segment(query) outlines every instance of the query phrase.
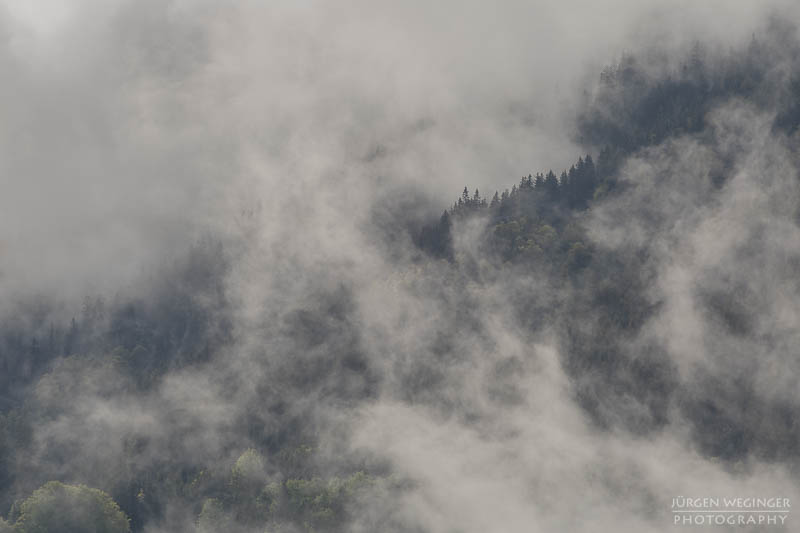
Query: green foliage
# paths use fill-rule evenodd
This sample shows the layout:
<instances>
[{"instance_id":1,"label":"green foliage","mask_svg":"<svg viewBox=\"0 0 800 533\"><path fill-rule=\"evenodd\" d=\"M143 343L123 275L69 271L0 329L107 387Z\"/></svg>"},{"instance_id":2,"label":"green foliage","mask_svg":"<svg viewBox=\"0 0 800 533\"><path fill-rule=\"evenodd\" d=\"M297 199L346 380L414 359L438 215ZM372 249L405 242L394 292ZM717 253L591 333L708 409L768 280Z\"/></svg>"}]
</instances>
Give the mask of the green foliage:
<instances>
[{"instance_id":1,"label":"green foliage","mask_svg":"<svg viewBox=\"0 0 800 533\"><path fill-rule=\"evenodd\" d=\"M541 220L533 220L523 216L499 223L492 227L488 236L493 250L505 261L522 261L536 264L539 266L560 269L562 265L571 273L587 266L591 256L590 250L583 242L584 237L582 229L578 225L571 224L559 231L551 225Z\"/></svg>"},{"instance_id":2,"label":"green foliage","mask_svg":"<svg viewBox=\"0 0 800 533\"><path fill-rule=\"evenodd\" d=\"M375 479L362 472L358 472L344 479L335 477L326 480L316 477L309 479L289 479L282 483L274 482L263 484L252 483L248 484L228 484L219 498L206 498L197 520L198 531L203 533L227 530L237 525L253 529L267 527L267 531L281 531L283 526L294 532L290 524L301 525L306 532L340 528L347 521L348 513L362 492L375 484ZM245 452L243 464L238 465L245 471L254 462L258 463L260 456Z\"/></svg>"},{"instance_id":3,"label":"green foliage","mask_svg":"<svg viewBox=\"0 0 800 533\"><path fill-rule=\"evenodd\" d=\"M327 481L315 478L309 480L297 479L286 480L285 487L289 508L292 514L301 517L305 525L317 528L330 527L342 521L345 515L346 504L350 502L359 492L372 484L374 480L362 472L358 472L345 479L333 478Z\"/></svg>"},{"instance_id":4,"label":"green foliage","mask_svg":"<svg viewBox=\"0 0 800 533\"><path fill-rule=\"evenodd\" d=\"M0 533L13 533L13 529L10 524L0 517Z\"/></svg>"},{"instance_id":5,"label":"green foliage","mask_svg":"<svg viewBox=\"0 0 800 533\"><path fill-rule=\"evenodd\" d=\"M221 501L213 498L208 498L203 504L201 512L198 518L197 525L198 533L218 533L224 531L229 530L233 524L233 520L225 510Z\"/></svg>"},{"instance_id":6,"label":"green foliage","mask_svg":"<svg viewBox=\"0 0 800 533\"><path fill-rule=\"evenodd\" d=\"M232 469L232 478L240 480L260 479L264 476L265 470L265 465L263 457L257 450L250 448L240 455Z\"/></svg>"},{"instance_id":7,"label":"green foliage","mask_svg":"<svg viewBox=\"0 0 800 533\"><path fill-rule=\"evenodd\" d=\"M126 533L130 531L128 519L118 506L107 494L102 491L81 485L66 485L52 480L35 491L22 505L20 516L15 525L15 532L20 533Z\"/></svg>"},{"instance_id":8,"label":"green foliage","mask_svg":"<svg viewBox=\"0 0 800 533\"><path fill-rule=\"evenodd\" d=\"M302 477L308 474L307 466L314 451L313 447L306 445L300 445L295 447L286 448L278 452L277 459L280 466L280 470L290 477Z\"/></svg>"},{"instance_id":9,"label":"green foliage","mask_svg":"<svg viewBox=\"0 0 800 533\"><path fill-rule=\"evenodd\" d=\"M475 217L489 217L487 237L491 248L505 261L523 259L536 262L545 261L554 266L566 265L568 270L573 271L584 267L588 262L589 254L577 248L571 257L566 256L571 246L576 242L583 240L582 230L563 233L564 228L575 227L573 212L587 209L599 189L603 195L611 188L611 174L617 169L608 167L608 150L602 156L602 167L596 166L591 156L579 157L576 164L563 171L560 180L553 171L523 177L518 184L500 194L496 192L488 205L476 189L474 197L470 197L466 188L450 211L451 216L447 221L448 244L452 246L452 227L464 219ZM431 243L436 242L434 227L429 225L423 232L420 247L433 255L441 255ZM601 168L608 174L600 173Z\"/></svg>"},{"instance_id":10,"label":"green foliage","mask_svg":"<svg viewBox=\"0 0 800 533\"><path fill-rule=\"evenodd\" d=\"M257 498L256 503L256 507L260 515L269 516L275 515L281 503L282 489L278 483L273 482L264 486Z\"/></svg>"},{"instance_id":11,"label":"green foliage","mask_svg":"<svg viewBox=\"0 0 800 533\"><path fill-rule=\"evenodd\" d=\"M251 448L242 453L233 466L231 473L227 500L231 505L235 518L241 523L252 523L265 520L268 516L271 501L265 501L260 499L266 476L264 459L259 452Z\"/></svg>"}]
</instances>

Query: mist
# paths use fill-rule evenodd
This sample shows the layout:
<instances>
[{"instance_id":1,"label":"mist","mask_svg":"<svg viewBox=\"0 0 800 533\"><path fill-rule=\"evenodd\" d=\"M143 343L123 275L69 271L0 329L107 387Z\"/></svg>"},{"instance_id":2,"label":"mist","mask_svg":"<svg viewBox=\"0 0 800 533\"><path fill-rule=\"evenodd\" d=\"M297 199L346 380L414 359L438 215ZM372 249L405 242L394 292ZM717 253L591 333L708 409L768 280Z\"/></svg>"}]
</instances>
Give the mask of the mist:
<instances>
[{"instance_id":1,"label":"mist","mask_svg":"<svg viewBox=\"0 0 800 533\"><path fill-rule=\"evenodd\" d=\"M798 501L797 363L800 227L796 93L799 11L789 2L506 2L495 6L480 2L105 2L82 0L66 6L47 0L0 5L0 115L0 516L24 532L25 499L48 481L87 485L109 493L136 531L351 531L355 532L664 531L674 527L674 497L778 497ZM496 204L475 215L453 203L465 186L490 200L495 191L523 195L525 175L565 170L590 153L603 180L584 201L518 200L507 214ZM676 123L649 124L647 103L672 118L658 98L672 88L697 91L675 105ZM722 530L793 530L791 514L785 524L723 525ZM428 237L447 227L447 246Z\"/></svg>"},{"instance_id":2,"label":"mist","mask_svg":"<svg viewBox=\"0 0 800 533\"><path fill-rule=\"evenodd\" d=\"M266 212L277 214L302 197L314 217L336 216L319 195L333 194L332 189L358 195L349 208L386 187L414 188L442 203L465 184L488 190L506 186L509 177L536 169L565 166L580 151L572 142L568 115L586 88L577 82L596 76L595 69L634 45L656 15L672 20L669 44L707 36L736 42L751 32L750 20L764 9L718 3L711 18L708 7L676 7L664 14L653 5L569 3L561 7L512 2L498 10L479 3L394 6L355 2L333 7L310 2L272 5L189 2L77 2L64 9L44 1L6 4L3 17L5 86L3 141L5 285L10 289L51 283L87 286L106 282L109 291L180 244L209 229L230 228L246 202L260 200ZM699 19L709 23L694 29Z\"/></svg>"}]
</instances>

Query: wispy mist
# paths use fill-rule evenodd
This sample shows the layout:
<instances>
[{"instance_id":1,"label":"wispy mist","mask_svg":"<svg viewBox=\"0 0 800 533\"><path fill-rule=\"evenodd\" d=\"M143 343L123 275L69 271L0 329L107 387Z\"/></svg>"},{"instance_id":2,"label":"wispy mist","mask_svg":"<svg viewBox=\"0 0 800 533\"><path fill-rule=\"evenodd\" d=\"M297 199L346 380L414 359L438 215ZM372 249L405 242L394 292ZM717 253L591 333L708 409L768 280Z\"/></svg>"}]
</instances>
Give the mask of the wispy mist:
<instances>
[{"instance_id":1,"label":"wispy mist","mask_svg":"<svg viewBox=\"0 0 800 533\"><path fill-rule=\"evenodd\" d=\"M348 495L335 527L307 501L305 525L281 517L283 532L319 524L323 531L663 531L672 527L671 501L678 496L779 496L797 501L796 366L800 248L797 141L792 115L797 60L796 9L785 3L528 2L403 2L76 2L68 8L44 0L0 7L0 116L0 357L0 415L0 504L12 506L49 480L86 484L111 493L138 531L195 531L211 515L232 531L262 531L228 495L253 485L262 512L294 505L287 481L300 480L304 490ZM466 185L489 199L531 173L565 169L587 152L596 157L625 134L611 177L585 210L557 211L529 247L530 262L503 260L493 247L498 225L539 220L453 216L451 256L431 256L419 245L421 228L436 222ZM646 128L635 111L672 81L706 87L701 122ZM757 80L730 80L748 60L767 64ZM249 457L257 473L241 474L240 457ZM699 83L686 57L702 63Z\"/></svg>"}]
</instances>

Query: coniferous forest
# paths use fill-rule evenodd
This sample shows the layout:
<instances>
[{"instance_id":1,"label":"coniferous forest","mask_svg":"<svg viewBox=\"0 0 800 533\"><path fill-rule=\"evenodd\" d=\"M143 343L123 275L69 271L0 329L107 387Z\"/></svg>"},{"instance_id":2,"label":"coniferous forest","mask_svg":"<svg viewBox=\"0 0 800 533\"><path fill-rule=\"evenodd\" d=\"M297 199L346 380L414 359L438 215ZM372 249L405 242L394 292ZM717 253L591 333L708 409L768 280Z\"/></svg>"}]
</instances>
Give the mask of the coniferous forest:
<instances>
[{"instance_id":1,"label":"coniferous forest","mask_svg":"<svg viewBox=\"0 0 800 533\"><path fill-rule=\"evenodd\" d=\"M0 532L365 532L664 531L673 527L672 499L730 496L800 498L800 283L800 36L791 10L744 21L734 35L690 34L683 40L654 37L617 49L592 66L545 137L565 148L535 148L525 132L540 127L541 84L506 102L503 84L474 83L472 75L506 77L494 59L436 71L465 81L464 100L414 77L425 75L426 54L392 55L405 41L406 8L386 21L369 7L360 15L385 31L360 33L329 12L346 29L329 32L327 17L291 10L119 3L113 8L84 7L54 29L18 29L13 9L0 14L3 68L9 75L0 145L3 207L0 263ZM464 43L500 32L481 17L466 15L465 35L448 33L461 59ZM795 531L791 514L786 522L725 524L722 530ZM573 53L555 47L504 51L515 55ZM77 23L98 9L100 25Z\"/></svg>"}]
</instances>

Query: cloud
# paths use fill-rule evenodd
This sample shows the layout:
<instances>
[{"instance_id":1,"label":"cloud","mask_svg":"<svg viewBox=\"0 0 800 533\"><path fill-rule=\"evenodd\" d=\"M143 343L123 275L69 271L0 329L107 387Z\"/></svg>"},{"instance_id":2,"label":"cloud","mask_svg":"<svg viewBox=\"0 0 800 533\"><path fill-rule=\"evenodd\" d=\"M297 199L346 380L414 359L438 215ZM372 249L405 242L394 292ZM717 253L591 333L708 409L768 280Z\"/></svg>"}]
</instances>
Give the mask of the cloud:
<instances>
[{"instance_id":1,"label":"cloud","mask_svg":"<svg viewBox=\"0 0 800 533\"><path fill-rule=\"evenodd\" d=\"M723 2L670 4L618 2L506 3L501 7L481 2L336 3L86 2L55 15L36 2L2 11L0 61L10 80L0 90L0 293L22 299L34 291L69 301L91 293L157 300L180 275L162 265L181 265L183 251L207 233L222 241L230 264L216 279L228 305L188 285L201 311L230 322L231 338L208 361L170 370L150 391L139 390L120 366L95 366L95 360L62 359L33 392L39 408L57 413L37 426L28 461L38 476L58 475L110 485L133 446L135 468L155 468L167 461L227 465L261 437L276 448L317 438L319 469L335 473L341 462L386 462L410 486L372 504L392 515L398 531L660 531L667 527L672 496L775 494L795 498L795 480L779 460L788 454L778 416L764 416L774 406L795 406L793 348L797 329L796 170L789 140L772 131L772 115L747 103L732 102L714 109L702 136L671 139L632 155L621 171L631 188L595 206L585 223L594 246L620 258L643 249L650 278L644 298L661 307L621 350L634 357L655 343L678 370L675 387L688 403L666 393L664 422L638 434L624 423L655 418L643 399L651 390L610 389L602 416L623 421L603 428L578 398L601 379L564 370L570 348L557 323L592 294L557 287L547 273L502 267L482 256L479 225L456 228L455 249L469 269L419 259L406 234L384 232L404 220L412 225L445 208L464 185L486 192L512 185L520 174L567 166L580 152L572 125L600 65L641 44L683 50L699 37L720 48L748 40L754 20L781 2L763 5ZM698 408L714 389L732 405L744 377L757 411L731 409L731 424L760 431L737 466L709 458L719 445ZM188 527L190 511L165 494L164 528ZM69 462L53 451L68 443L77 455ZM354 516L353 527L369 530L372 515ZM589 309L587 332L604 318ZM542 329L530 332L519 324L536 320ZM542 317L519 319L521 307ZM729 177L721 187L714 179L723 170Z\"/></svg>"},{"instance_id":2,"label":"cloud","mask_svg":"<svg viewBox=\"0 0 800 533\"><path fill-rule=\"evenodd\" d=\"M389 183L421 188L443 202L464 184L487 189L506 186L511 176L550 166L561 167L575 155L561 112L574 106L577 83L588 62L603 62L624 48L633 26L653 10L653 3L631 10L628 2L579 2L561 6L511 2L499 10L481 3L407 3L402 5L349 2L335 7L321 3L228 4L171 2L79 2L67 11L40 1L7 6L4 16L5 38L2 55L9 81L4 88L2 244L4 290L49 286L111 289L204 230L230 226L243 198L260 198L284 222L294 202L302 202L306 211L346 223L353 207L367 205L376 188ZM734 40L746 31L755 8L719 3L705 31ZM344 213L328 213L331 188L349 199ZM670 10L670 16L693 21L709 7Z\"/></svg>"}]
</instances>

